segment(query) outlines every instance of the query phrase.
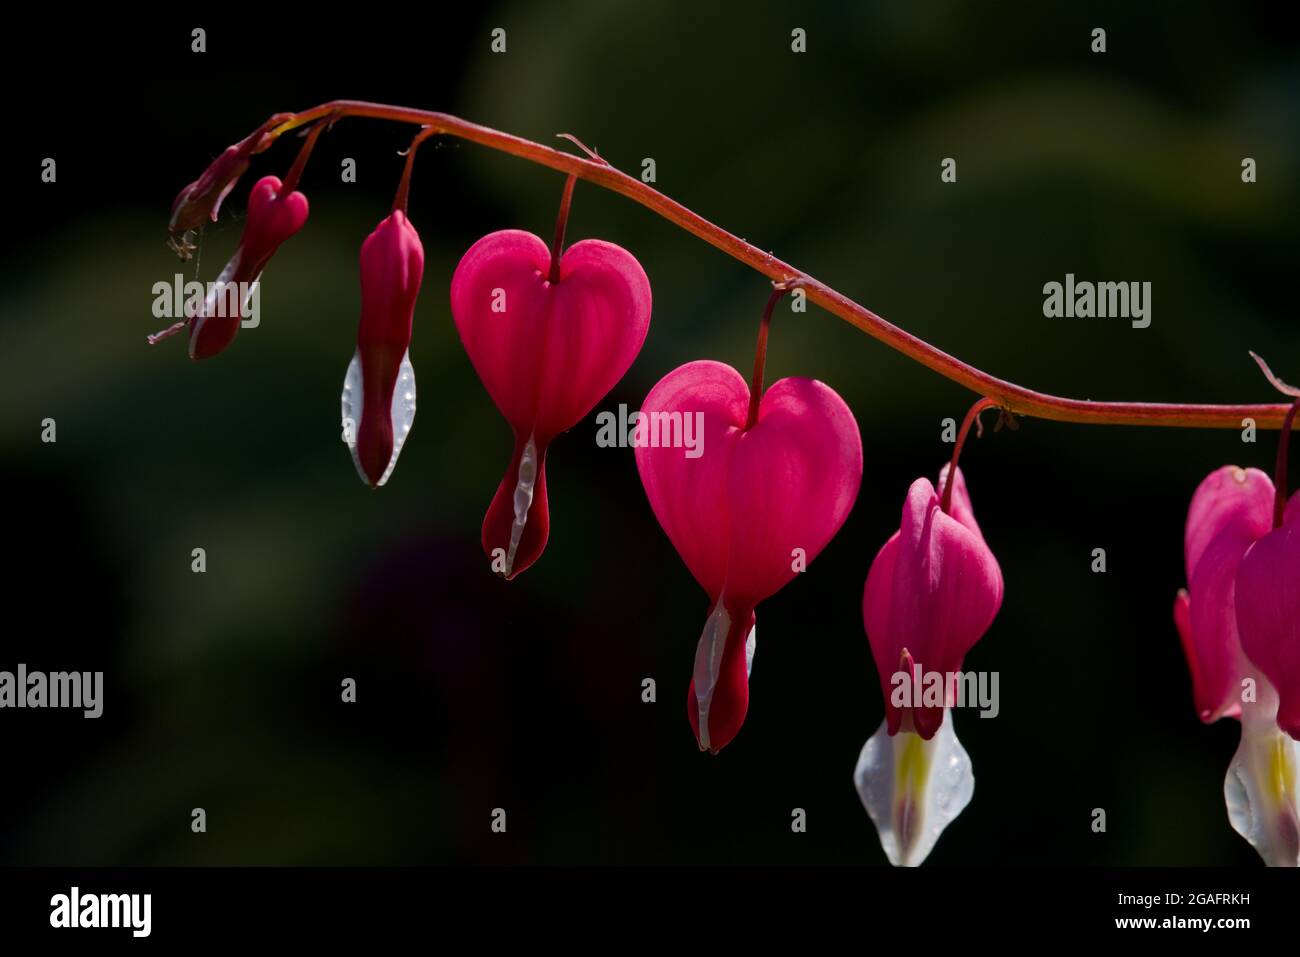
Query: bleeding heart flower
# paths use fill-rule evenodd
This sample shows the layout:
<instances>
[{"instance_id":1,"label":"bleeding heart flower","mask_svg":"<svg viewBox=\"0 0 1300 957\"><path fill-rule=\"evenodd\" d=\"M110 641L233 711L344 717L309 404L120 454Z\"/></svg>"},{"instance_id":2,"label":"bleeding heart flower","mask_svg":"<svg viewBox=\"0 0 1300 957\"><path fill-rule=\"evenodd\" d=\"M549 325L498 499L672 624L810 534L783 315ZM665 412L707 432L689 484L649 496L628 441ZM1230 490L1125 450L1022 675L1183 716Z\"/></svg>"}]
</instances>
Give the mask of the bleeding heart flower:
<instances>
[{"instance_id":1,"label":"bleeding heart flower","mask_svg":"<svg viewBox=\"0 0 1300 957\"><path fill-rule=\"evenodd\" d=\"M423 275L424 255L420 237L402 209L396 209L365 239L360 256L362 310L355 353L347 370L342 397L343 434L361 479L374 488L386 484L414 419L416 404L415 378L409 355L413 314Z\"/></svg>"},{"instance_id":2,"label":"bleeding heart flower","mask_svg":"<svg viewBox=\"0 0 1300 957\"><path fill-rule=\"evenodd\" d=\"M239 245L190 323L189 356L194 359L208 358L222 352L234 339L251 297L251 288L279 246L301 229L308 217L308 201L301 192L293 191L281 195L282 182L277 176L265 176L257 182L250 193L247 218Z\"/></svg>"},{"instance_id":3,"label":"bleeding heart flower","mask_svg":"<svg viewBox=\"0 0 1300 957\"><path fill-rule=\"evenodd\" d=\"M700 748L715 753L730 742L744 721L748 702L748 679L754 647L755 606L782 588L818 554L841 527L859 491L863 464L861 439L854 417L842 399L824 383L806 378L783 378L761 394L756 410L751 408L752 392L738 372L724 363L696 360L669 373L648 393L634 438L637 466L653 511L684 562L711 599L709 615L697 649L687 711ZM693 423L699 423L690 449L672 438L685 435Z\"/></svg>"},{"instance_id":4,"label":"bleeding heart flower","mask_svg":"<svg viewBox=\"0 0 1300 957\"><path fill-rule=\"evenodd\" d=\"M577 424L627 371L647 336L651 313L651 289L644 271L631 253L600 239L579 241L558 256L538 236L519 230L503 230L483 237L470 248L456 268L451 284L451 308L463 345L494 403L512 426L515 439L511 462L491 504L482 528L482 546L498 572L511 579L534 563L544 550L549 530L545 464L547 450L555 436Z\"/></svg>"},{"instance_id":5,"label":"bleeding heart flower","mask_svg":"<svg viewBox=\"0 0 1300 957\"><path fill-rule=\"evenodd\" d=\"M986 632L1000 607L1004 588L1000 569L977 524L961 470L956 469L945 501L927 479L919 478L911 485L903 507L900 529L883 546L870 567L863 595L863 617L885 701L886 719L862 749L855 772L855 785L890 861L897 866L913 866L924 860L945 828L970 801L975 786L969 757L956 736L950 714L953 677L961 673L964 656ZM947 484L951 466L945 466L938 479L941 490ZM933 684L936 700L923 698L921 688Z\"/></svg>"},{"instance_id":6,"label":"bleeding heart flower","mask_svg":"<svg viewBox=\"0 0 1300 957\"><path fill-rule=\"evenodd\" d=\"M907 657L925 673L954 674L960 672L965 655L990 627L1004 597L1001 571L976 522L961 469L956 470L950 512L940 508L940 495L925 477L917 479L910 488L903 509L900 529L886 542L871 565L864 590L863 617L884 696L888 734L910 731L930 740L943 721L944 706L895 706L892 681ZM942 488L949 472L946 466L938 478Z\"/></svg>"},{"instance_id":7,"label":"bleeding heart flower","mask_svg":"<svg viewBox=\"0 0 1300 957\"><path fill-rule=\"evenodd\" d=\"M1288 582L1286 538L1270 530L1274 516L1275 486L1262 471L1225 466L1210 474L1197 488L1189 510L1184 539L1189 588L1178 593L1173 614L1192 675L1195 704L1201 720L1210 723L1224 716L1241 718L1242 740L1225 776L1224 793L1230 822L1270 866L1296 866L1300 858L1300 804L1296 788L1300 746L1279 730L1279 694L1271 680L1275 674L1285 678L1285 669L1269 671L1287 658L1286 641L1296 641L1295 619L1300 612L1292 599L1288 620L1285 605L1300 579L1300 555L1292 555Z\"/></svg>"}]
</instances>

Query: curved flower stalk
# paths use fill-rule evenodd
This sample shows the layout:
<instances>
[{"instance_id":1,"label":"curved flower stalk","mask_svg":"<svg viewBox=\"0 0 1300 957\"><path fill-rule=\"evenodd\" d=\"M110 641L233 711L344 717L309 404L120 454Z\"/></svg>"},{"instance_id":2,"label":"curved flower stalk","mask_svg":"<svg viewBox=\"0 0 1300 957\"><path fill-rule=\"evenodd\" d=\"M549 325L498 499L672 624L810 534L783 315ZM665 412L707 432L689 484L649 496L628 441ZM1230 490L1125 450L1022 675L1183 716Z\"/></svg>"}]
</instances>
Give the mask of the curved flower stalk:
<instances>
[{"instance_id":1,"label":"curved flower stalk","mask_svg":"<svg viewBox=\"0 0 1300 957\"><path fill-rule=\"evenodd\" d=\"M635 177L617 170L599 156L580 157L442 112L354 100L334 100L300 112L273 115L254 134L258 153L281 136L314 124L313 131L345 117L370 118L417 125L431 133L456 137L582 179L627 197L773 281L804 287L810 301L935 372L980 394L996 398L999 407L1010 413L1069 422L1239 429L1244 418L1252 418L1260 428L1279 428L1287 408L1280 404L1241 404L1223 405L1079 400L1042 393L999 378L967 364L911 334L806 273L707 220Z\"/></svg>"},{"instance_id":2,"label":"curved flower stalk","mask_svg":"<svg viewBox=\"0 0 1300 957\"><path fill-rule=\"evenodd\" d=\"M460 338L485 388L515 433L511 462L489 508L482 528L482 545L495 570L509 580L533 564L544 550L550 529L545 468L547 452L554 437L576 425L623 376L645 342L651 315L651 289L644 270L628 251L603 240L582 240L561 253L569 200L574 180L567 181L553 247L549 249L538 236L519 230L504 230L484 236L468 250L456 268L451 285L451 307Z\"/></svg>"},{"instance_id":3,"label":"curved flower stalk","mask_svg":"<svg viewBox=\"0 0 1300 957\"><path fill-rule=\"evenodd\" d=\"M814 559L842 526L858 493L862 471L862 444L856 421L846 404L828 385L808 378L785 378L762 390L767 335L773 304L785 290L775 292L764 315L752 390L736 369L716 361L693 361L667 374L646 396L633 440L638 470L654 514L690 571L710 598L710 608L697 648L688 698L688 717L700 749L716 754L736 736L748 710L748 683L756 641L756 606L786 585Z\"/></svg>"}]
</instances>

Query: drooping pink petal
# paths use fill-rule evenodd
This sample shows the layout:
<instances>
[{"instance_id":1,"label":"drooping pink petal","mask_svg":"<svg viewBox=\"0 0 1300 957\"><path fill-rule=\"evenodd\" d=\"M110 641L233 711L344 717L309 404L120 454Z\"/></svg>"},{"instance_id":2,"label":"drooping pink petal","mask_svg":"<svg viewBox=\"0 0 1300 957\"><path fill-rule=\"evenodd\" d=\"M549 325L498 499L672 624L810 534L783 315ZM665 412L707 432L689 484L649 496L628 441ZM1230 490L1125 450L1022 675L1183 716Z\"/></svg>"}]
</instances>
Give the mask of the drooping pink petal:
<instances>
[{"instance_id":1,"label":"drooping pink petal","mask_svg":"<svg viewBox=\"0 0 1300 957\"><path fill-rule=\"evenodd\" d=\"M1208 475L1198 487L1191 502L1184 534L1188 587L1175 601L1174 618L1191 672L1195 706L1202 721L1209 723L1224 717L1239 717L1241 710L1241 680L1251 672L1238 636L1235 597L1239 565L1249 546L1270 529L1273 502L1273 484L1260 470L1225 466Z\"/></svg>"},{"instance_id":2,"label":"drooping pink petal","mask_svg":"<svg viewBox=\"0 0 1300 957\"><path fill-rule=\"evenodd\" d=\"M1201 721L1211 723L1222 717L1239 717L1241 709L1241 680L1249 671L1249 664L1244 660L1236 622L1234 592L1239 565L1243 555L1250 546L1250 538L1227 532L1215 537L1202 552L1186 592L1187 597L1185 649L1189 656L1189 669L1192 673L1194 702Z\"/></svg>"},{"instance_id":3,"label":"drooping pink petal","mask_svg":"<svg viewBox=\"0 0 1300 957\"><path fill-rule=\"evenodd\" d=\"M1281 526L1267 533L1252 545L1241 560L1236 582L1236 620L1244 652L1277 690L1279 701L1277 724L1293 738L1300 740L1300 495L1295 495L1288 503Z\"/></svg>"},{"instance_id":4,"label":"drooping pink petal","mask_svg":"<svg viewBox=\"0 0 1300 957\"><path fill-rule=\"evenodd\" d=\"M625 373L645 341L651 314L651 292L647 277L635 258L615 244L587 239L568 248L561 257L558 282L549 282L550 250L538 236L517 229L494 232L475 243L458 264L451 285L451 308L463 345L492 399L513 428L515 448L511 464L493 500L483 526L483 548L490 557L505 557L503 572L508 579L531 565L544 549L549 525L545 489L545 460L550 441L579 422Z\"/></svg>"},{"instance_id":5,"label":"drooping pink petal","mask_svg":"<svg viewBox=\"0 0 1300 957\"><path fill-rule=\"evenodd\" d=\"M912 729L928 741L943 722L944 706L896 706L893 700L893 676L908 657L924 673L936 672L944 676L961 671L964 656L987 630L1000 607L1003 595L1003 581L999 566L975 524L960 469L954 479L953 514L942 512L938 491L924 478L914 481L905 502L899 531L886 542L873 562L864 588L863 617L884 695L889 734Z\"/></svg>"},{"instance_id":6,"label":"drooping pink petal","mask_svg":"<svg viewBox=\"0 0 1300 957\"><path fill-rule=\"evenodd\" d=\"M1225 465L1210 473L1197 487L1189 507L1184 536L1185 568L1189 583L1203 553L1213 539L1225 533L1256 540L1270 530L1274 497L1274 486L1269 476L1258 469Z\"/></svg>"}]
</instances>

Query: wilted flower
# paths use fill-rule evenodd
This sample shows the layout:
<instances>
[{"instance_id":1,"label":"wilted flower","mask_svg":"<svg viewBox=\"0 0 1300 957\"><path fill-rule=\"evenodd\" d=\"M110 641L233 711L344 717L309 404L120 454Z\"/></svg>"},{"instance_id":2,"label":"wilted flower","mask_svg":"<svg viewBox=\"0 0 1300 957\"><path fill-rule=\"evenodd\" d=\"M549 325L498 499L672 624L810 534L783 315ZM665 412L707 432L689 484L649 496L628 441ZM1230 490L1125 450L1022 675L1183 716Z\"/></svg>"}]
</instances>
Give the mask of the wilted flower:
<instances>
[{"instance_id":1,"label":"wilted flower","mask_svg":"<svg viewBox=\"0 0 1300 957\"><path fill-rule=\"evenodd\" d=\"M184 259L188 259L192 248L184 238L184 234L201 226L207 221L215 222L222 202L248 167L251 156L266 149L274 141L268 132L290 115L277 114L243 140L223 151L194 182L183 188L174 201L168 226L173 246Z\"/></svg>"}]
</instances>

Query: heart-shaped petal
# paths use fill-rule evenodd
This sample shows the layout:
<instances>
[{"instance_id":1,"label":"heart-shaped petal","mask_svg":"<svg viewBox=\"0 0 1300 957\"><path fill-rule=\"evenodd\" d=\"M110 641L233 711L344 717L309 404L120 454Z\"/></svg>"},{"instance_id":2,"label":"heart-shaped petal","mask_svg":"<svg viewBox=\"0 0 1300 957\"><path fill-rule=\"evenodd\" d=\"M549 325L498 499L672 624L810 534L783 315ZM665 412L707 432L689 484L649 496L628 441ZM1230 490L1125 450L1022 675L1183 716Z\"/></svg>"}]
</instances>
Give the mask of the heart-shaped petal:
<instances>
[{"instance_id":1,"label":"heart-shaped petal","mask_svg":"<svg viewBox=\"0 0 1300 957\"><path fill-rule=\"evenodd\" d=\"M750 609L783 587L824 548L845 520L861 485L862 445L856 422L844 401L824 383L804 378L787 378L774 383L761 397L756 425L745 431L751 392L739 372L722 363L697 360L670 373L649 393L640 413L652 437L665 432L656 423L683 421L690 416L701 423L699 449L689 450L667 444L637 444L635 459L655 516L694 576L713 599L723 594L735 609Z\"/></svg>"}]
</instances>

